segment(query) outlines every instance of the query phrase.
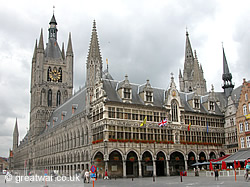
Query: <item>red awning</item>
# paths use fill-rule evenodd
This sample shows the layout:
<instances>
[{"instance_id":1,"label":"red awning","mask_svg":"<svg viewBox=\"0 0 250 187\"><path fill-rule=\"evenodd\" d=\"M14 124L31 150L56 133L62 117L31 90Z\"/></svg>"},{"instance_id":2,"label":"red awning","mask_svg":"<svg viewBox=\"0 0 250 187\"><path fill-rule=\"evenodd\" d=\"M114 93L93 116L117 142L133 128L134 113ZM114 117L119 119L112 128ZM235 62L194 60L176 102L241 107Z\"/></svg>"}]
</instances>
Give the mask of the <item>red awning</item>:
<instances>
[{"instance_id":1,"label":"red awning","mask_svg":"<svg viewBox=\"0 0 250 187\"><path fill-rule=\"evenodd\" d=\"M224 156L223 156L217 159L212 159L208 161L215 162L221 161L230 156L231 155L226 155Z\"/></svg>"}]
</instances>

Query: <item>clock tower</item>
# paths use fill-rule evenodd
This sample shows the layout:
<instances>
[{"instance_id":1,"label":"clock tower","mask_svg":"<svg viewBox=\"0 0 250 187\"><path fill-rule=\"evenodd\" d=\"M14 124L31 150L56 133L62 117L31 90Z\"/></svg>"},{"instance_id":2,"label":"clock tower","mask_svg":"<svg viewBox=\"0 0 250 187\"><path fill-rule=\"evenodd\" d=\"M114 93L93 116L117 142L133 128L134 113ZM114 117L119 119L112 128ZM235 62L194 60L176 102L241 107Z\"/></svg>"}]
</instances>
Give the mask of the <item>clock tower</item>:
<instances>
[{"instance_id":1,"label":"clock tower","mask_svg":"<svg viewBox=\"0 0 250 187\"><path fill-rule=\"evenodd\" d=\"M43 36L43 31L41 30L38 46L36 41L32 62L31 83L30 94L31 92L30 113L30 132L31 138L33 138L41 133L46 128L46 124L52 112L59 106L72 96L73 82L73 51L72 46L71 35L69 32L69 36L66 54L65 56L64 45L63 42L61 49L57 42L57 24L54 13L49 23L48 36L48 42L46 43L46 47L44 47Z\"/></svg>"}]
</instances>

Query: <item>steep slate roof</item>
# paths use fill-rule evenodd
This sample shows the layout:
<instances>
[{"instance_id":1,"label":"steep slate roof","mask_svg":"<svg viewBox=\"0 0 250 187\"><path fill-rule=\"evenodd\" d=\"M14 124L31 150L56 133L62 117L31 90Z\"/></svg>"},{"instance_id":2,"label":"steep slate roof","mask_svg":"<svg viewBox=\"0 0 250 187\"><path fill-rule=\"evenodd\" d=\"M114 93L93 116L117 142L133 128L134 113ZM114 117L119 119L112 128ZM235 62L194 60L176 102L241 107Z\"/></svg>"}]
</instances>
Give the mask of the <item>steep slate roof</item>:
<instances>
[{"instance_id":1,"label":"steep slate roof","mask_svg":"<svg viewBox=\"0 0 250 187\"><path fill-rule=\"evenodd\" d=\"M50 38L48 41L48 43L46 45L45 53L45 57L49 58L58 59L62 58L62 53L59 47L57 42L54 38Z\"/></svg>"},{"instance_id":2,"label":"steep slate roof","mask_svg":"<svg viewBox=\"0 0 250 187\"><path fill-rule=\"evenodd\" d=\"M68 100L57 108L52 114L49 120L50 123L45 131L45 133L48 129L53 128L53 119L54 121L54 127L60 124L64 121L69 119L74 116L80 113L85 110L86 104L85 99L86 93L86 89L84 88L79 91L73 96ZM77 109L74 112L74 114L72 114L72 105L77 105ZM61 119L62 113L65 113L65 115L63 118L63 120Z\"/></svg>"}]
</instances>

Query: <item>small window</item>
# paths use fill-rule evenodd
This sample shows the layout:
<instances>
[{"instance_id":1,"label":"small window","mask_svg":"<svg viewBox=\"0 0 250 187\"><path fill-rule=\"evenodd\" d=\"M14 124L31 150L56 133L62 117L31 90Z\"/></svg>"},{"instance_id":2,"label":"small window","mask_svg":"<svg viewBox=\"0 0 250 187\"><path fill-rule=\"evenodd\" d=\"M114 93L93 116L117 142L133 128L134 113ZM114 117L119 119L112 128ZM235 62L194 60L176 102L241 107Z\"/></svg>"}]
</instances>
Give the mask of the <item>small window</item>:
<instances>
[{"instance_id":1,"label":"small window","mask_svg":"<svg viewBox=\"0 0 250 187\"><path fill-rule=\"evenodd\" d=\"M249 131L249 125L247 121L245 123L245 131Z\"/></svg>"},{"instance_id":2,"label":"small window","mask_svg":"<svg viewBox=\"0 0 250 187\"><path fill-rule=\"evenodd\" d=\"M99 88L97 88L96 91L96 99L100 98L99 97Z\"/></svg>"},{"instance_id":3,"label":"small window","mask_svg":"<svg viewBox=\"0 0 250 187\"><path fill-rule=\"evenodd\" d=\"M194 108L200 109L198 108L200 108L199 99L194 99Z\"/></svg>"},{"instance_id":4,"label":"small window","mask_svg":"<svg viewBox=\"0 0 250 187\"><path fill-rule=\"evenodd\" d=\"M243 105L243 115L247 115L247 106L245 105Z\"/></svg>"},{"instance_id":5,"label":"small window","mask_svg":"<svg viewBox=\"0 0 250 187\"><path fill-rule=\"evenodd\" d=\"M215 102L211 101L210 100L209 105L210 110L214 111L215 109Z\"/></svg>"},{"instance_id":6,"label":"small window","mask_svg":"<svg viewBox=\"0 0 250 187\"><path fill-rule=\"evenodd\" d=\"M130 99L131 97L130 98L131 92L130 94L131 89L129 88L124 88L124 98L126 99Z\"/></svg>"},{"instance_id":7,"label":"small window","mask_svg":"<svg viewBox=\"0 0 250 187\"><path fill-rule=\"evenodd\" d=\"M52 90L50 88L48 91L48 106L51 107L52 105Z\"/></svg>"},{"instance_id":8,"label":"small window","mask_svg":"<svg viewBox=\"0 0 250 187\"><path fill-rule=\"evenodd\" d=\"M57 102L56 103L58 107L61 103L61 94L60 90L58 90L57 95L57 101L56 99Z\"/></svg>"},{"instance_id":9,"label":"small window","mask_svg":"<svg viewBox=\"0 0 250 187\"><path fill-rule=\"evenodd\" d=\"M153 100L153 92L149 91L146 91L146 101L148 102L152 102Z\"/></svg>"},{"instance_id":10,"label":"small window","mask_svg":"<svg viewBox=\"0 0 250 187\"><path fill-rule=\"evenodd\" d=\"M244 137L242 137L240 138L241 142L241 148L244 148L245 146Z\"/></svg>"},{"instance_id":11,"label":"small window","mask_svg":"<svg viewBox=\"0 0 250 187\"><path fill-rule=\"evenodd\" d=\"M173 101L171 104L171 111L172 115L171 118L172 116L172 121L177 122L178 122L178 106L176 101Z\"/></svg>"},{"instance_id":12,"label":"small window","mask_svg":"<svg viewBox=\"0 0 250 187\"><path fill-rule=\"evenodd\" d=\"M249 149L250 145L250 136L247 136L246 139L247 146Z\"/></svg>"},{"instance_id":13,"label":"small window","mask_svg":"<svg viewBox=\"0 0 250 187\"><path fill-rule=\"evenodd\" d=\"M243 132L243 123L240 123L239 126L240 133Z\"/></svg>"}]
</instances>

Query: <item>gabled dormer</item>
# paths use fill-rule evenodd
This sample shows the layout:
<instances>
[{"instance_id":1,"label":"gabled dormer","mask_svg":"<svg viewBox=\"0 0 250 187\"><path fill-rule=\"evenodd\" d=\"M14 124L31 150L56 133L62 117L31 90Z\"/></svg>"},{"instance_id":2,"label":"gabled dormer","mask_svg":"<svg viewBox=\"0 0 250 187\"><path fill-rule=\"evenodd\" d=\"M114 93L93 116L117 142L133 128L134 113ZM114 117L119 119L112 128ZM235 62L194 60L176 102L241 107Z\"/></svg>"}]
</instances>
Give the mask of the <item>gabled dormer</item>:
<instances>
[{"instance_id":1,"label":"gabled dormer","mask_svg":"<svg viewBox=\"0 0 250 187\"><path fill-rule=\"evenodd\" d=\"M169 117L168 121L174 123L181 122L181 114L184 110L181 102L180 95L177 89L176 88L176 83L175 85L173 74L171 74L171 79L170 88L166 91L165 96L165 107L169 108L170 109L170 113L168 119Z\"/></svg>"},{"instance_id":2,"label":"gabled dormer","mask_svg":"<svg viewBox=\"0 0 250 187\"><path fill-rule=\"evenodd\" d=\"M198 95L194 95L192 102L193 109L198 110L200 109L200 105L201 105L200 101L200 97Z\"/></svg>"},{"instance_id":3,"label":"gabled dormer","mask_svg":"<svg viewBox=\"0 0 250 187\"><path fill-rule=\"evenodd\" d=\"M144 102L146 104L153 104L153 89L150 84L148 79L146 83L146 84L139 87L139 94L141 98Z\"/></svg>"},{"instance_id":4,"label":"gabled dormer","mask_svg":"<svg viewBox=\"0 0 250 187\"><path fill-rule=\"evenodd\" d=\"M120 97L123 101L124 102L131 102L132 100L132 88L129 82L128 77L129 76L125 75L125 80L124 80L118 84L117 91Z\"/></svg>"},{"instance_id":5,"label":"gabled dormer","mask_svg":"<svg viewBox=\"0 0 250 187\"><path fill-rule=\"evenodd\" d=\"M212 84L212 88L210 93L209 91L208 101L207 110L211 112L215 112L216 99L214 90L214 86Z\"/></svg>"}]
</instances>

